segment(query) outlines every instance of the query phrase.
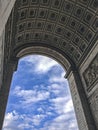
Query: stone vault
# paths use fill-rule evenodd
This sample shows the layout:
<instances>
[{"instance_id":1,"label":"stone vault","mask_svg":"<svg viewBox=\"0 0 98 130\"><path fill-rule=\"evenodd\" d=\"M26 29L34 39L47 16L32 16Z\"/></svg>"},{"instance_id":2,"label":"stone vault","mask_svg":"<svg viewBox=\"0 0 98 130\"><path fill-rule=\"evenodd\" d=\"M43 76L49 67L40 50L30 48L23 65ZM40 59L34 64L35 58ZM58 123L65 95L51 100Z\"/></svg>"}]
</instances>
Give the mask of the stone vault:
<instances>
[{"instance_id":1,"label":"stone vault","mask_svg":"<svg viewBox=\"0 0 98 130\"><path fill-rule=\"evenodd\" d=\"M66 76L68 78L72 95L73 100L75 107L76 114L80 130L97 130L98 128L98 69L98 0L16 0L15 6L13 8L11 13L5 26L4 54L3 67L3 79L1 87L1 95L6 97L1 122L2 122L8 94L9 88L11 80L12 74L17 65L19 58L27 54L35 53L44 54L52 57L59 61L65 68L67 73ZM11 76L8 78L8 74ZM1 101L2 105L4 101ZM3 95L2 94L6 93L6 95ZM93 109L93 105L95 106Z\"/></svg>"}]
</instances>

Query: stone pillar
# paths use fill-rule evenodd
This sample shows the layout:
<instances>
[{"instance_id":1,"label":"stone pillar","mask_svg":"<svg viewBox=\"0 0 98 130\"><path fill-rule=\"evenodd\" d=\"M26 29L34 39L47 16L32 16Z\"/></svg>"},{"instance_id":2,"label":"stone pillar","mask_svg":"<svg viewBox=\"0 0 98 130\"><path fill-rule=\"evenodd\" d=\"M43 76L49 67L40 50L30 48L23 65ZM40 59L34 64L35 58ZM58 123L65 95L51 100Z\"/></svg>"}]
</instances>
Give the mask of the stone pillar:
<instances>
[{"instance_id":1,"label":"stone pillar","mask_svg":"<svg viewBox=\"0 0 98 130\"><path fill-rule=\"evenodd\" d=\"M11 62L9 63L8 63L6 71L6 75L4 75L3 82L3 83L0 89L0 130L2 130L3 122L6 109L8 97L9 93L10 87L11 82L13 73L15 71L17 63L16 65L16 62Z\"/></svg>"},{"instance_id":2,"label":"stone pillar","mask_svg":"<svg viewBox=\"0 0 98 130\"><path fill-rule=\"evenodd\" d=\"M4 46L5 34L5 30L3 30L2 35L0 37L0 89L1 87L3 75L3 67L4 53Z\"/></svg>"},{"instance_id":3,"label":"stone pillar","mask_svg":"<svg viewBox=\"0 0 98 130\"><path fill-rule=\"evenodd\" d=\"M88 55L87 56L84 60L79 68L79 71L83 85L84 89L88 99L92 113L93 116L98 130L98 39L95 44L92 48Z\"/></svg>"},{"instance_id":4,"label":"stone pillar","mask_svg":"<svg viewBox=\"0 0 98 130\"><path fill-rule=\"evenodd\" d=\"M0 0L0 36L1 34L4 29L9 16L14 5L16 0Z\"/></svg>"},{"instance_id":5,"label":"stone pillar","mask_svg":"<svg viewBox=\"0 0 98 130\"><path fill-rule=\"evenodd\" d=\"M84 91L84 89L82 85L80 77L77 71L70 71L70 72L67 76L69 83L71 93L74 106L75 111L78 124L79 130L97 130L95 124L94 120L93 119L92 113L91 112L90 107L88 103L88 101L86 95Z\"/></svg>"}]
</instances>

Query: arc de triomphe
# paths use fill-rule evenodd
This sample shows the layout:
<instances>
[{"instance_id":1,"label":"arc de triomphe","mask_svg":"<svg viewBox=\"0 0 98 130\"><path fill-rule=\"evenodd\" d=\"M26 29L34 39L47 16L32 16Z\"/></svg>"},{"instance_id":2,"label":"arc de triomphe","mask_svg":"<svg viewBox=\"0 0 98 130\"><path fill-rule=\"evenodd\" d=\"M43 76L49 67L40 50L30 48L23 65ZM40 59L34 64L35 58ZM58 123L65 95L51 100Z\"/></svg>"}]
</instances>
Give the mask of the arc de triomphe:
<instances>
[{"instance_id":1,"label":"arc de triomphe","mask_svg":"<svg viewBox=\"0 0 98 130\"><path fill-rule=\"evenodd\" d=\"M77 119L79 128L79 130L98 130L98 0L15 0L0 0L0 130L2 129L2 126L8 97L11 80L13 72L17 69L18 60L23 56L30 54L42 54L53 58L59 62L65 68L66 72L65 77L68 79L73 101Z\"/></svg>"}]
</instances>

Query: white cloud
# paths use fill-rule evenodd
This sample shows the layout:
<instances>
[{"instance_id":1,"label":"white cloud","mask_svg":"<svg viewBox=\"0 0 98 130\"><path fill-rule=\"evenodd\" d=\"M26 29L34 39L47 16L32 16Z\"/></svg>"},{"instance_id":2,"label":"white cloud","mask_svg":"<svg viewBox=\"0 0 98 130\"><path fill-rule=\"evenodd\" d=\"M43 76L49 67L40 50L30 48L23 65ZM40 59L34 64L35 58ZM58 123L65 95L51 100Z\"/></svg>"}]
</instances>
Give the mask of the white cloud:
<instances>
[{"instance_id":1,"label":"white cloud","mask_svg":"<svg viewBox=\"0 0 98 130\"><path fill-rule=\"evenodd\" d=\"M25 114L21 115L23 114L19 114L15 111L13 111L9 113L6 113L4 122L3 126L3 130L19 130L30 129L34 129L34 126L38 126L40 124L41 120L45 118L45 115L40 114L42 115L40 115L36 114L38 115L29 114L31 115L27 114Z\"/></svg>"},{"instance_id":2,"label":"white cloud","mask_svg":"<svg viewBox=\"0 0 98 130\"><path fill-rule=\"evenodd\" d=\"M17 130L18 129L17 125L17 121L19 118L18 112L17 114L16 111L12 111L14 112L8 113L6 114L5 117L3 128L3 130ZM24 129L19 129L22 130Z\"/></svg>"},{"instance_id":3,"label":"white cloud","mask_svg":"<svg viewBox=\"0 0 98 130\"><path fill-rule=\"evenodd\" d=\"M50 58L43 56L38 55L36 56L33 55L33 56L24 57L22 60L26 62L28 62L32 65L34 65L34 68L31 67L30 71L31 69L31 73L33 68L33 72L35 72L39 74L47 73L53 66L59 66L59 64L54 60L53 60Z\"/></svg>"},{"instance_id":4,"label":"white cloud","mask_svg":"<svg viewBox=\"0 0 98 130\"><path fill-rule=\"evenodd\" d=\"M37 129L34 127L40 125L41 121L48 115L31 115L23 114L25 115L20 115L14 111L13 112L7 113L5 117L4 125L3 126L3 130L23 130L27 129L32 130L38 130L38 129ZM64 130L66 128L68 130L78 130L76 121L73 116L73 114L68 113L66 114L61 114L56 117L50 121L48 119L47 121L44 125L43 128L39 128L39 129L40 130ZM22 119L22 123L21 121Z\"/></svg>"},{"instance_id":5,"label":"white cloud","mask_svg":"<svg viewBox=\"0 0 98 130\"><path fill-rule=\"evenodd\" d=\"M46 124L45 122L43 129L39 128L39 130L63 130L65 127L68 130L77 130L77 125L74 113L72 101L70 95L63 94L66 93L66 89L63 87L65 86L60 86L57 84L50 84L52 85L47 87L49 87L49 93L48 91L44 91L30 90L25 90L18 86L14 89L14 94L15 94L19 97L23 99L23 100L20 101L28 107L28 104L32 104L30 103L39 101L43 100L46 100L48 97L50 102L50 105L48 109L47 108L46 113L41 105L37 110L39 113L43 113L45 114L35 115L31 116L27 119L28 118L24 116L24 118L29 121L26 123L24 123L18 124L18 129L21 130L24 128L29 127L31 128L29 124L30 119L31 121L32 119L32 129L34 130L38 130L33 126L38 126L44 118L48 116L52 116L54 114L53 112L54 110L56 114L57 113L58 116L56 117L51 121L48 121L48 119ZM50 94L51 91L55 90L54 91L58 90L58 91L62 92L60 93L62 94L58 93L56 98L52 98L52 99L49 98ZM43 87L42 84L41 86ZM37 86L36 89L38 88ZM64 88L64 91L61 90L63 90ZM4 130L6 130L5 128Z\"/></svg>"},{"instance_id":6,"label":"white cloud","mask_svg":"<svg viewBox=\"0 0 98 130\"><path fill-rule=\"evenodd\" d=\"M73 106L72 100L70 99L69 99L64 106L64 110L63 108L64 113L68 113L69 112L74 111Z\"/></svg>"},{"instance_id":7,"label":"white cloud","mask_svg":"<svg viewBox=\"0 0 98 130\"><path fill-rule=\"evenodd\" d=\"M50 101L54 109L58 114L63 114L61 113L65 114L69 112L73 112L72 111L74 112L73 108L73 104L72 101L69 96L65 97L67 96L63 97L58 97L54 99L50 99Z\"/></svg>"},{"instance_id":8,"label":"white cloud","mask_svg":"<svg viewBox=\"0 0 98 130\"><path fill-rule=\"evenodd\" d=\"M33 120L32 118L34 125L39 125L42 120L46 117L46 115L40 114L41 115L37 115L33 116Z\"/></svg>"},{"instance_id":9,"label":"white cloud","mask_svg":"<svg viewBox=\"0 0 98 130\"><path fill-rule=\"evenodd\" d=\"M41 74L46 73L54 67L56 66L57 68L58 69L55 68L56 72L52 75L50 75L50 77L47 82L48 82L48 85L47 86L43 85L39 85L33 86L33 89L25 89L19 86L16 86L13 91L12 94L12 96L14 96L18 97L19 101L17 102L20 103L22 107L24 107L29 110L29 109L32 111L35 104L32 103L35 103L48 100L49 101L49 105L47 108L42 102L42 104L36 107L36 112L39 112L36 114L32 112L31 114L20 114L20 115L15 111L8 113L5 116L5 120L3 130L25 130L26 128L30 130L65 130L65 128L68 130L78 130L74 112L73 105L69 92L68 87L69 89L68 82L64 78L65 72L59 69L61 68L57 67L59 66L57 62L52 60L49 58L41 56L28 56L30 57L23 58L22 61L27 61L24 63L29 64L30 67L29 68L32 73L34 72L38 74ZM36 126L40 126L41 121L44 120L45 120L46 117L50 117L52 116L54 117L50 120L47 120L43 126L43 128L36 129L35 125ZM51 97L51 93L53 94Z\"/></svg>"},{"instance_id":10,"label":"white cloud","mask_svg":"<svg viewBox=\"0 0 98 130\"><path fill-rule=\"evenodd\" d=\"M64 70L63 73L61 69L61 72L60 72L57 74L50 76L49 81L51 83L56 83L54 82L61 83L67 83L68 85L67 81L68 80L64 78L65 74ZM60 70L60 67L59 68Z\"/></svg>"},{"instance_id":11,"label":"white cloud","mask_svg":"<svg viewBox=\"0 0 98 130\"><path fill-rule=\"evenodd\" d=\"M66 114L68 115L64 114L63 114L61 115L60 115L55 118L51 121L46 122L43 128L39 129L42 130L66 130L64 129L69 130L78 130L76 120L72 117L71 116L73 115Z\"/></svg>"},{"instance_id":12,"label":"white cloud","mask_svg":"<svg viewBox=\"0 0 98 130\"><path fill-rule=\"evenodd\" d=\"M67 81L66 83L66 79L64 82L61 82L59 81L55 83L55 81L53 84L53 82L48 86L47 87L49 91L54 93L58 98L58 96L62 97L60 96L66 97L70 96L71 99L69 87Z\"/></svg>"},{"instance_id":13,"label":"white cloud","mask_svg":"<svg viewBox=\"0 0 98 130\"><path fill-rule=\"evenodd\" d=\"M45 100L49 98L50 94L49 92L44 90L42 91L38 90L40 91L34 90L26 90L21 88L23 87L18 86L17 85L13 91L13 94L20 98L20 102L23 106L23 104L26 105L30 104L33 105L31 104L39 101L44 100Z\"/></svg>"}]
</instances>

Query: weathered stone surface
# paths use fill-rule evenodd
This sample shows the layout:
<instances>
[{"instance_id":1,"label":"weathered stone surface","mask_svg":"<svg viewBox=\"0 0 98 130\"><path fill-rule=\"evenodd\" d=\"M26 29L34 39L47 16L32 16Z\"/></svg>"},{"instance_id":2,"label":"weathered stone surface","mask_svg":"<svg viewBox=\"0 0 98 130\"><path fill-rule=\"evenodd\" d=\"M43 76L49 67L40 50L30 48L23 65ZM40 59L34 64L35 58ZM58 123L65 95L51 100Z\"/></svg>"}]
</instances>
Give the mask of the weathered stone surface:
<instances>
[{"instance_id":1,"label":"weathered stone surface","mask_svg":"<svg viewBox=\"0 0 98 130\"><path fill-rule=\"evenodd\" d=\"M6 22L7 22L9 16L13 6L16 0L0 0L0 35L1 35L3 30L4 30Z\"/></svg>"},{"instance_id":2,"label":"weathered stone surface","mask_svg":"<svg viewBox=\"0 0 98 130\"><path fill-rule=\"evenodd\" d=\"M92 94L93 91L95 91L96 87L95 88L97 81L97 79L93 78L95 79L93 79L91 84L87 84L87 82L85 78L87 77L84 77L88 74L85 72L89 72L87 71L90 66L93 62L96 57L97 57L98 53L98 42L97 40L94 46L93 46L87 56L82 63L79 68L79 70L83 84L85 91L88 97ZM97 61L96 64L96 69L98 70L97 67ZM96 74L97 72L97 71L95 72ZM90 82L92 81L87 81Z\"/></svg>"},{"instance_id":3,"label":"weathered stone surface","mask_svg":"<svg viewBox=\"0 0 98 130\"><path fill-rule=\"evenodd\" d=\"M92 92L94 93L89 97L89 100L92 111L94 118L98 129L98 83L96 84L97 88L96 91Z\"/></svg>"},{"instance_id":4,"label":"weathered stone surface","mask_svg":"<svg viewBox=\"0 0 98 130\"><path fill-rule=\"evenodd\" d=\"M5 33L5 25L11 12L12 8L13 7L16 0L0 0L0 88L2 83L2 77L3 79L2 75L3 71L3 66L2 68L3 64L3 62L4 56L3 58L4 54L3 56L4 52L4 42L5 38L4 40L5 35L4 31Z\"/></svg>"},{"instance_id":5,"label":"weathered stone surface","mask_svg":"<svg viewBox=\"0 0 98 130\"><path fill-rule=\"evenodd\" d=\"M88 92L89 90L89 89L93 88L96 82L97 84L98 80L98 53L95 58L93 60L89 65L87 69L85 70L84 75L85 80Z\"/></svg>"},{"instance_id":6,"label":"weathered stone surface","mask_svg":"<svg viewBox=\"0 0 98 130\"><path fill-rule=\"evenodd\" d=\"M0 106L4 105L3 106L0 111L2 116L0 121L0 130L2 127L2 123L6 106L7 97L9 92L11 76L17 64L19 58L23 55L30 54L35 52L41 54L47 55L52 57L59 61L66 70L68 77L72 70L76 70L80 78L76 77L73 75L69 79L71 91L76 113L79 126L80 130L98 130L98 110L97 112L98 104L97 96L98 84L98 42L97 43L98 37L98 0L38 0L16 0L16 3L12 11L15 0L0 0L0 77L1 75L0 83L2 83L0 94L1 99L0 102ZM4 33L2 33L2 30L5 30ZM11 9L12 12L10 16ZM87 104L90 103L90 105Z\"/></svg>"},{"instance_id":7,"label":"weathered stone surface","mask_svg":"<svg viewBox=\"0 0 98 130\"><path fill-rule=\"evenodd\" d=\"M98 106L97 103L98 105L97 101L98 103L97 99L98 87L98 73L97 75L98 67L98 40L95 45L96 46L93 46L91 50L82 64L81 63L80 69L80 73L84 88L89 102L91 110L92 110L92 113L97 126L98 129L98 114L97 110ZM89 81L88 79L89 77ZM91 73L88 73L89 72Z\"/></svg>"},{"instance_id":8,"label":"weathered stone surface","mask_svg":"<svg viewBox=\"0 0 98 130\"><path fill-rule=\"evenodd\" d=\"M94 121L92 117L92 114L89 107L88 103L87 98L81 84L81 80L80 82L78 75L79 76L77 71L71 71L68 77L69 84L71 93L72 94L72 98L76 114L78 125L79 126L79 130L90 130L94 129L95 130L96 128Z\"/></svg>"},{"instance_id":9,"label":"weathered stone surface","mask_svg":"<svg viewBox=\"0 0 98 130\"><path fill-rule=\"evenodd\" d=\"M85 118L83 111L81 102L78 92L74 77L72 73L71 73L69 77L68 77L70 88L70 89L72 96L74 106L76 114L77 120L79 126L79 130L88 130Z\"/></svg>"},{"instance_id":10,"label":"weathered stone surface","mask_svg":"<svg viewBox=\"0 0 98 130\"><path fill-rule=\"evenodd\" d=\"M1 87L3 74L3 62L4 50L4 37L5 39L4 34L5 34L4 31L0 37L0 89Z\"/></svg>"},{"instance_id":11,"label":"weathered stone surface","mask_svg":"<svg viewBox=\"0 0 98 130\"><path fill-rule=\"evenodd\" d=\"M55 0L51 0L43 1L44 0L39 1L35 0L36 1L27 0L25 1L21 0L17 0L15 7L15 11L13 19L14 20L14 24L13 31L14 35L13 38L14 46L19 47L19 46L31 43L35 43L37 45L39 42L45 44L47 43L47 45L53 46L61 50L73 60L77 65L81 62L82 62L83 57L87 55L88 49L90 50L91 46L96 40L98 35L97 30L98 32L97 22L98 24L98 15L97 10L98 12L97 4L96 0L83 1L83 0L79 1L71 0L72 1L66 0L58 0L60 1ZM95 5L96 2L96 7Z\"/></svg>"}]
</instances>

